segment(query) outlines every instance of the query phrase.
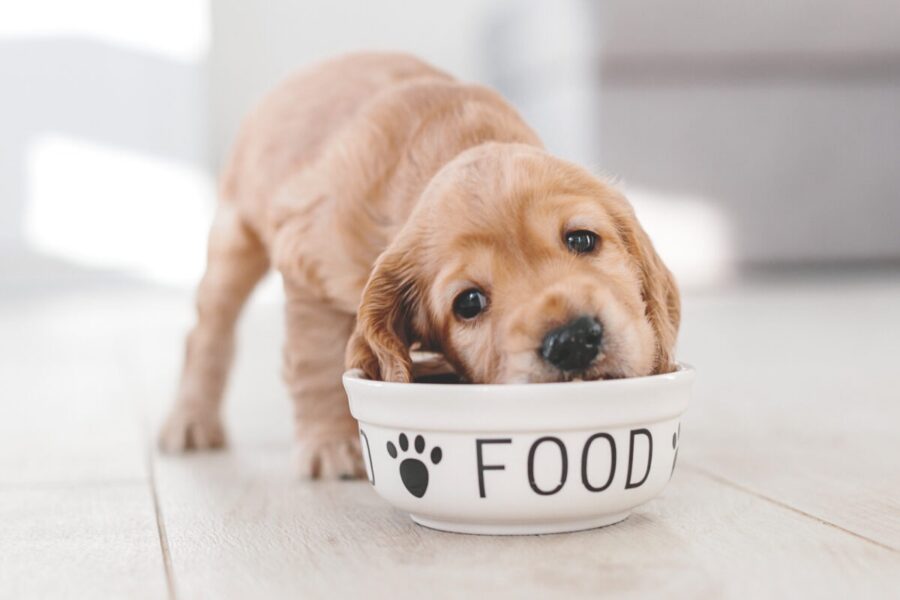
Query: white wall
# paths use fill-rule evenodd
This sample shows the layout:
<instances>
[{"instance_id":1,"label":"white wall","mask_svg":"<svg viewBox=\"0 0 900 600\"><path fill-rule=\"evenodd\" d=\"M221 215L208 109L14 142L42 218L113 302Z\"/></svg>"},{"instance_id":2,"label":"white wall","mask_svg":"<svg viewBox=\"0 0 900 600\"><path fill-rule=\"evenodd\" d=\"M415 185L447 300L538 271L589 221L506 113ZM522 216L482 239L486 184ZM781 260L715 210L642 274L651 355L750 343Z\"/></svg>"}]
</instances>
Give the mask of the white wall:
<instances>
[{"instance_id":1,"label":"white wall","mask_svg":"<svg viewBox=\"0 0 900 600\"><path fill-rule=\"evenodd\" d=\"M209 42L209 21L206 0L156 0L145 3L124 3L117 0L32 0L0 4L0 247L0 253L37 254L81 268L101 269L171 281L190 279L202 263L202 239L210 206L206 105L206 64Z\"/></svg>"},{"instance_id":2,"label":"white wall","mask_svg":"<svg viewBox=\"0 0 900 600\"><path fill-rule=\"evenodd\" d=\"M369 49L396 50L412 52L466 80L485 82L489 73L484 51L489 17L506 2L499 0L456 0L452 2L413 2L402 0L336 0L324 2L302 2L294 0L270 0L250 3L243 0L219 0L212 4L212 51L210 63L211 81L210 100L213 150L218 164L233 137L240 119L261 95L289 73L308 63L345 52Z\"/></svg>"}]
</instances>

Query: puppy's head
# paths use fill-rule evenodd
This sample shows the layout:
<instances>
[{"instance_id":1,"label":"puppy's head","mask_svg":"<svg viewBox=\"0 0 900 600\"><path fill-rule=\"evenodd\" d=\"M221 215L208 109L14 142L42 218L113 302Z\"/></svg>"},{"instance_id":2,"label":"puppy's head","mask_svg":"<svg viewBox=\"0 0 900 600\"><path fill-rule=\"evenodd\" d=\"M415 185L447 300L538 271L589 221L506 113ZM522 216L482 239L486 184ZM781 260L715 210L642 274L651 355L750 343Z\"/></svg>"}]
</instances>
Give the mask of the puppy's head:
<instances>
[{"instance_id":1,"label":"puppy's head","mask_svg":"<svg viewBox=\"0 0 900 600\"><path fill-rule=\"evenodd\" d=\"M490 383L535 382L639 376L671 370L680 311L677 287L623 196L582 169L526 145L486 144L465 152L443 168L429 184L408 222L376 263L362 297L356 329L348 347L348 366L361 368L370 378L404 382L411 379L410 346L440 352L466 381Z\"/></svg>"}]
</instances>

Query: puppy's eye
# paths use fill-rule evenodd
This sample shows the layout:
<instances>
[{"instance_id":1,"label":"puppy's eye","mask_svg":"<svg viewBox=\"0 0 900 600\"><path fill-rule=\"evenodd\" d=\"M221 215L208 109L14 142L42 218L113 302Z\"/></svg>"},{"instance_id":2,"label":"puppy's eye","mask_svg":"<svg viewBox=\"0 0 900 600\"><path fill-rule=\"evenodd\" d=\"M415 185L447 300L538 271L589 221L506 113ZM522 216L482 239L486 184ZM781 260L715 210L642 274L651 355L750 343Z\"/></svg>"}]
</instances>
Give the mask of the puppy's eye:
<instances>
[{"instance_id":1,"label":"puppy's eye","mask_svg":"<svg viewBox=\"0 0 900 600\"><path fill-rule=\"evenodd\" d=\"M582 254L592 252L596 247L598 240L598 236L593 232L585 230L579 230L566 233L565 238L566 244L569 250L577 254Z\"/></svg>"},{"instance_id":2,"label":"puppy's eye","mask_svg":"<svg viewBox=\"0 0 900 600\"><path fill-rule=\"evenodd\" d=\"M487 298L481 291L475 288L471 288L460 293L455 299L453 303L453 309L455 314L459 317L466 320L474 318L486 308L487 304Z\"/></svg>"}]
</instances>

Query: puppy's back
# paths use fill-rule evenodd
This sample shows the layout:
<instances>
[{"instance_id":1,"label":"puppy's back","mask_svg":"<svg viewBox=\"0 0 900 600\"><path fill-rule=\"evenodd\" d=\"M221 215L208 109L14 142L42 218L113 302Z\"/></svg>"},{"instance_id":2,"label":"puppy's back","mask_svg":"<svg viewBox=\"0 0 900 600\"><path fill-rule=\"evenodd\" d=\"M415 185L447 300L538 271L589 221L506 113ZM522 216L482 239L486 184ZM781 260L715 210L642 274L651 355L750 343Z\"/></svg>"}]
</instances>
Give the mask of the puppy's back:
<instances>
[{"instance_id":1,"label":"puppy's back","mask_svg":"<svg viewBox=\"0 0 900 600\"><path fill-rule=\"evenodd\" d=\"M395 53L357 53L331 59L308 68L287 79L272 91L255 107L242 124L229 160L222 174L220 194L223 201L239 203L248 212L258 212L288 177L316 160L330 137L351 119L370 98L390 87L418 78L435 78L450 80L450 76L410 55Z\"/></svg>"}]
</instances>

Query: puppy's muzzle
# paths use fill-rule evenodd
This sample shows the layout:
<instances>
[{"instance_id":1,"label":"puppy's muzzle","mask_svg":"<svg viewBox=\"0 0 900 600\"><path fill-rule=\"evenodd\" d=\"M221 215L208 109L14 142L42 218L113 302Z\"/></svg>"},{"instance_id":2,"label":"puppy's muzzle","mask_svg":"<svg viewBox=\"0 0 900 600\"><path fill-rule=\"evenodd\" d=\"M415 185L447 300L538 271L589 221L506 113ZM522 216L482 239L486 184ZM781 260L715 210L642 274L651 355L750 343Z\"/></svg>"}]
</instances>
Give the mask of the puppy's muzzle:
<instances>
[{"instance_id":1,"label":"puppy's muzzle","mask_svg":"<svg viewBox=\"0 0 900 600\"><path fill-rule=\"evenodd\" d=\"M589 316L581 316L547 333L542 342L539 353L546 362L563 371L581 371L586 369L597 356L600 351L603 333L602 325L594 318Z\"/></svg>"}]
</instances>

